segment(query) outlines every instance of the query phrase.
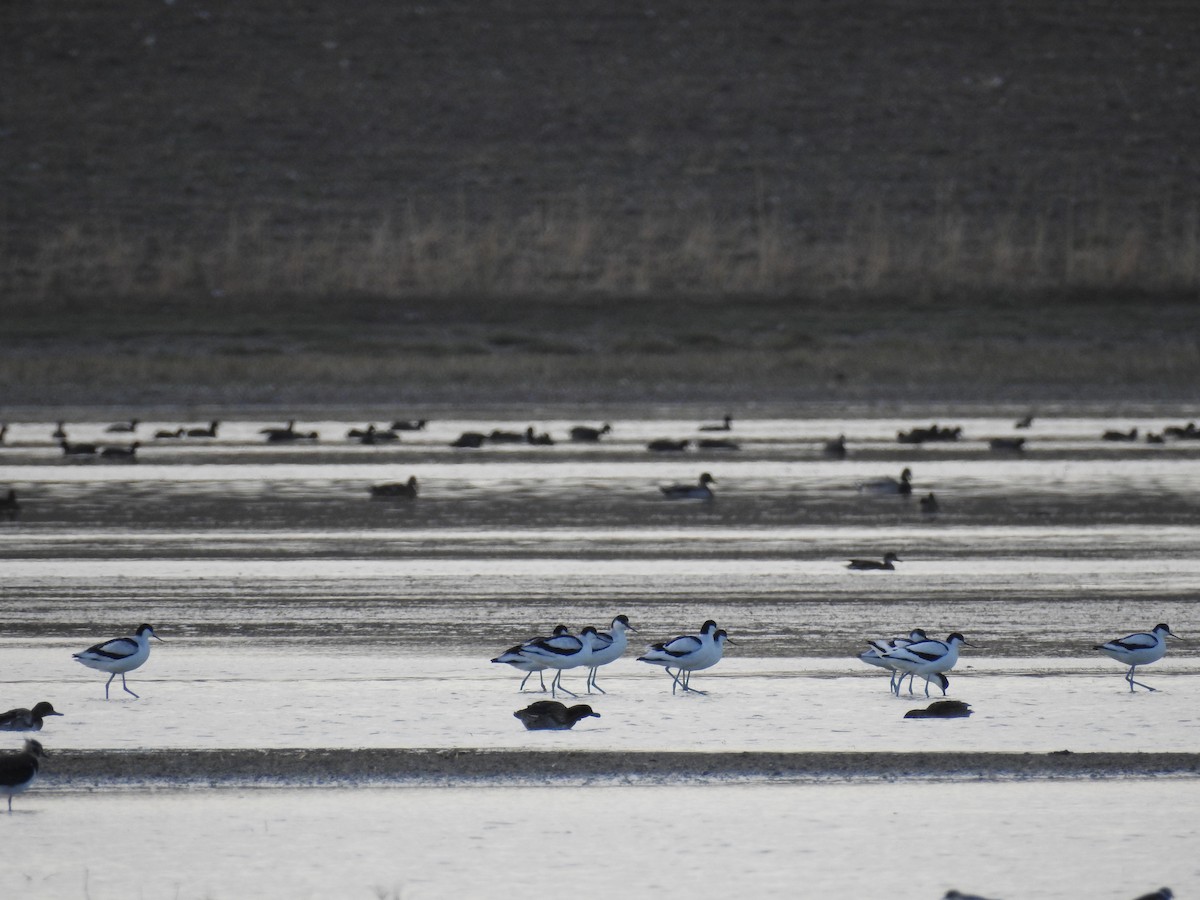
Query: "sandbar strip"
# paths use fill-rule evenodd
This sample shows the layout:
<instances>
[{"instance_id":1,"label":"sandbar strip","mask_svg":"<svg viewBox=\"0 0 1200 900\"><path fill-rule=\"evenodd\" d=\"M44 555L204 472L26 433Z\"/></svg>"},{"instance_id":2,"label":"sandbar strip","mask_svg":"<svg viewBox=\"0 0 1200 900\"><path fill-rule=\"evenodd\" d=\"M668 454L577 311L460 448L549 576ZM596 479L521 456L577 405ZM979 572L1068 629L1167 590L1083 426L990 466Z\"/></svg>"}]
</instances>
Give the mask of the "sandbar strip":
<instances>
[{"instance_id":1,"label":"sandbar strip","mask_svg":"<svg viewBox=\"0 0 1200 900\"><path fill-rule=\"evenodd\" d=\"M275 784L284 786L407 783L444 783L488 781L528 783L575 781L655 782L740 780L839 781L1066 779L1173 776L1200 777L1200 753L1110 752L1078 753L946 752L654 752L453 749L320 749L108 750L59 750L43 763L44 786L68 790L119 787L123 784L161 786Z\"/></svg>"}]
</instances>

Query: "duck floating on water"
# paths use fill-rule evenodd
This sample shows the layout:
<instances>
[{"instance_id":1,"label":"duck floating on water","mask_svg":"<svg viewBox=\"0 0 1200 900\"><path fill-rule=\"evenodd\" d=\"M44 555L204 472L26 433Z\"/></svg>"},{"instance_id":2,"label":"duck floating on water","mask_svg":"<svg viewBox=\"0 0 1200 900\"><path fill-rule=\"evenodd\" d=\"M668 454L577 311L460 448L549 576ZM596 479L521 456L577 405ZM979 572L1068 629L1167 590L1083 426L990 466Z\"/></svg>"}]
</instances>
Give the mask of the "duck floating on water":
<instances>
[{"instance_id":1,"label":"duck floating on water","mask_svg":"<svg viewBox=\"0 0 1200 900\"><path fill-rule=\"evenodd\" d=\"M895 570L894 563L901 561L896 553L890 551L884 554L882 560L868 559L861 559L857 558L849 560L846 568L853 570Z\"/></svg>"},{"instance_id":2,"label":"duck floating on water","mask_svg":"<svg viewBox=\"0 0 1200 900\"><path fill-rule=\"evenodd\" d=\"M711 500L716 496L709 486L716 483L716 479L706 472L700 475L697 484L675 484L664 486L660 486L660 490L667 499L674 500L686 499Z\"/></svg>"}]
</instances>

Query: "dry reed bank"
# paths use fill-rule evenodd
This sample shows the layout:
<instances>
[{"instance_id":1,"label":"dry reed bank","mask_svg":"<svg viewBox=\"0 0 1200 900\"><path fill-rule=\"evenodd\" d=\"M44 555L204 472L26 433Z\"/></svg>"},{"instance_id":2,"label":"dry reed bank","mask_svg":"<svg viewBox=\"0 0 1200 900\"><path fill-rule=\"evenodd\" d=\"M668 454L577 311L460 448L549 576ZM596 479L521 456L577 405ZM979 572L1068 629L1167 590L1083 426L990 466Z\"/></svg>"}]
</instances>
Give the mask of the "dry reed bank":
<instances>
[{"instance_id":1,"label":"dry reed bank","mask_svg":"<svg viewBox=\"0 0 1200 900\"><path fill-rule=\"evenodd\" d=\"M958 2L655 0L637 3L295 2L104 4L19 0L3 9L0 128L0 381L11 403L153 399L220 403L467 395L488 401L585 398L971 396L1186 397L1200 370L1195 328L1200 261L1200 8L1183 0Z\"/></svg>"}]
</instances>

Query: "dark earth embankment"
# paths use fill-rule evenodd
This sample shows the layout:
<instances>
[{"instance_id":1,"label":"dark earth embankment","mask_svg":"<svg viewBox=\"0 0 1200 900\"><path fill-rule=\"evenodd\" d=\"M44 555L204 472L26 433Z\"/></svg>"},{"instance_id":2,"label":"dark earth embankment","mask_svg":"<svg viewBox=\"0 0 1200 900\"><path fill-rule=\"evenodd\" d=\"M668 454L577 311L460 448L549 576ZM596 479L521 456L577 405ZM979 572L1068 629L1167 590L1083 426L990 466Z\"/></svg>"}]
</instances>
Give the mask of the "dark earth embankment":
<instances>
[{"instance_id":1,"label":"dark earth embankment","mask_svg":"<svg viewBox=\"0 0 1200 900\"><path fill-rule=\"evenodd\" d=\"M5 406L161 404L197 408L248 404L695 402L1191 402L1200 371L1200 10L1186 2L821 2L471 3L168 2L136 5L20 1L4 5L0 60L0 378Z\"/></svg>"}]
</instances>

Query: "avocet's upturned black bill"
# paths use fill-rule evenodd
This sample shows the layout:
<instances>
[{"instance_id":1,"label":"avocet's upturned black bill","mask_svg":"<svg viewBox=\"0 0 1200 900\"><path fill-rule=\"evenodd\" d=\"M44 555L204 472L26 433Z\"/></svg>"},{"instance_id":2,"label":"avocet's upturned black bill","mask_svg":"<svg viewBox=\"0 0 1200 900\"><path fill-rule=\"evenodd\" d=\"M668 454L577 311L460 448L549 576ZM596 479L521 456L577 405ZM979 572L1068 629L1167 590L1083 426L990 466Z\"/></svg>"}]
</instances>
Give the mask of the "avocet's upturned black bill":
<instances>
[{"instance_id":1,"label":"avocet's upturned black bill","mask_svg":"<svg viewBox=\"0 0 1200 900\"><path fill-rule=\"evenodd\" d=\"M150 651L150 638L162 641L149 624L141 624L136 631L135 636L113 639L93 646L72 656L80 663L91 668L110 673L110 677L106 683L105 696L109 700L109 688L116 675L121 674L123 690L137 698L137 694L127 687L125 674L143 665L148 659Z\"/></svg>"}]
</instances>

